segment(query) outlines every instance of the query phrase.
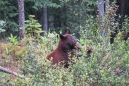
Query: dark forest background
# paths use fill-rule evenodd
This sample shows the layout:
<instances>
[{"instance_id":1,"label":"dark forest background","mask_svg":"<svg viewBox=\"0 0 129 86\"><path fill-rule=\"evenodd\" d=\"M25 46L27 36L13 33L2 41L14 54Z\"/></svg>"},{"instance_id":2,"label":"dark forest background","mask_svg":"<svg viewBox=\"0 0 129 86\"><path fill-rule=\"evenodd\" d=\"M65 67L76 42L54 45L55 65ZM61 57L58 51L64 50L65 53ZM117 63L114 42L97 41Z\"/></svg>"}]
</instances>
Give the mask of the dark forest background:
<instances>
[{"instance_id":1,"label":"dark forest background","mask_svg":"<svg viewBox=\"0 0 129 86\"><path fill-rule=\"evenodd\" d=\"M81 36L80 29L84 29L82 30L89 29L93 29L91 28L86 28L85 26L87 22L87 20L91 19L91 22L98 22L96 19L100 11L101 16L104 16L106 13L108 6L112 4L112 3L116 4L117 7L118 5L118 9L116 13L115 20L114 22L118 22L119 24L119 29L122 29L122 23L124 22L124 18L128 16L129 14L129 1L127 0L24 0L1 0L0 3L0 39L4 39L6 37L10 36L11 33L20 37L20 33L19 35L20 29L20 20L24 24L25 20L29 20L28 19L29 15L34 15L36 20L42 25L41 27L43 31L56 31L58 34L62 29L63 33L67 28L69 28L75 33L78 38ZM20 11L19 6L23 6L24 8L24 10ZM21 16L19 12L23 12L24 15L23 18ZM17 3L19 2L24 2L22 3ZM23 25L24 28L25 25Z\"/></svg>"}]
</instances>

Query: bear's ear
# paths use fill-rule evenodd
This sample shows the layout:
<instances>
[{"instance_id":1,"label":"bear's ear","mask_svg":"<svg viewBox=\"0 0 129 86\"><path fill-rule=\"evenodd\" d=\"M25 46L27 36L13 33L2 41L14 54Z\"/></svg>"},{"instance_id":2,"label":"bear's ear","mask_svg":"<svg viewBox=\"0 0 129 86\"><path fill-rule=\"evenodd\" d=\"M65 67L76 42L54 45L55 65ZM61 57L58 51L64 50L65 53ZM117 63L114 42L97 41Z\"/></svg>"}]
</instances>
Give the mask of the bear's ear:
<instances>
[{"instance_id":1,"label":"bear's ear","mask_svg":"<svg viewBox=\"0 0 129 86\"><path fill-rule=\"evenodd\" d=\"M67 34L71 34L70 29L67 29L66 35Z\"/></svg>"},{"instance_id":2,"label":"bear's ear","mask_svg":"<svg viewBox=\"0 0 129 86\"><path fill-rule=\"evenodd\" d=\"M60 35L60 39L64 40L65 39L66 39L62 34L58 34Z\"/></svg>"}]
</instances>

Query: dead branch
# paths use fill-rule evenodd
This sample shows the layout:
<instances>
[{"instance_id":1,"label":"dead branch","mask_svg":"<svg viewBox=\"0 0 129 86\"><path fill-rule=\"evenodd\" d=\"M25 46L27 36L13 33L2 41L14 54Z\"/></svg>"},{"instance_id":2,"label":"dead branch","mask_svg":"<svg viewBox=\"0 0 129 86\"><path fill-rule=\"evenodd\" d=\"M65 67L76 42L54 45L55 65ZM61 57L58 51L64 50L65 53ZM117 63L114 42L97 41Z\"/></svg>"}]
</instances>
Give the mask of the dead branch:
<instances>
[{"instance_id":1,"label":"dead branch","mask_svg":"<svg viewBox=\"0 0 129 86\"><path fill-rule=\"evenodd\" d=\"M22 78L29 79L27 78L26 78L22 75L10 70L6 68L0 66L0 71L2 71L6 73L12 74L21 78Z\"/></svg>"}]
</instances>

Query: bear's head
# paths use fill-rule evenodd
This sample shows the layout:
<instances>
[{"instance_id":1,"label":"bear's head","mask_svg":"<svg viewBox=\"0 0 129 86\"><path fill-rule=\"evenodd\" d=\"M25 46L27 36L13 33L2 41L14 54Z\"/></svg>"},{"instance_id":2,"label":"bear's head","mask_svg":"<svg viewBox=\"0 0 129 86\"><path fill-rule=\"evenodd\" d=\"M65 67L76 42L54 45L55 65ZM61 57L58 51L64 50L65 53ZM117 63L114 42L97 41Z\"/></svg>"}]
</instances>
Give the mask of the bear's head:
<instances>
[{"instance_id":1,"label":"bear's head","mask_svg":"<svg viewBox=\"0 0 129 86\"><path fill-rule=\"evenodd\" d=\"M61 33L60 35L60 39L58 47L59 47L63 50L61 51L68 52L70 50L76 49L80 49L80 47L77 43L77 41L71 34L69 28L66 33L67 34L62 35Z\"/></svg>"}]
</instances>

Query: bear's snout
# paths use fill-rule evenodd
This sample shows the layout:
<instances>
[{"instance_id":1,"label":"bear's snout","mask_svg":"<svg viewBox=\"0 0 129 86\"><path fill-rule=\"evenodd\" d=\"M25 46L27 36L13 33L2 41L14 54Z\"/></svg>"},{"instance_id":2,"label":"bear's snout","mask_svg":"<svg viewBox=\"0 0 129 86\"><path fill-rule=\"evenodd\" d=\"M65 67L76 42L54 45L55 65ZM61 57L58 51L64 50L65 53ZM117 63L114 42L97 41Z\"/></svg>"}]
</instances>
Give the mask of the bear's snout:
<instances>
[{"instance_id":1,"label":"bear's snout","mask_svg":"<svg viewBox=\"0 0 129 86\"><path fill-rule=\"evenodd\" d=\"M82 48L78 45L80 44L75 43L77 44L73 47L76 49L80 49Z\"/></svg>"}]
</instances>

